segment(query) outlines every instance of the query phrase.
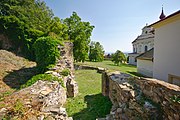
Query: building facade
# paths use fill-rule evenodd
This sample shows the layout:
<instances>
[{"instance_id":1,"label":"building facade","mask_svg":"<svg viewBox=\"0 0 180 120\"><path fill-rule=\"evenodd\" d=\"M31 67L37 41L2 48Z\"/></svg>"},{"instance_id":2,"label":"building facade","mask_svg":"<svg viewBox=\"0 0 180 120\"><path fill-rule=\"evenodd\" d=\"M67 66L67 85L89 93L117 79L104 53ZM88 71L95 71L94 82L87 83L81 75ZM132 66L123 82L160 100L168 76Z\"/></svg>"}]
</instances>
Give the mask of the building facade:
<instances>
[{"instance_id":1,"label":"building facade","mask_svg":"<svg viewBox=\"0 0 180 120\"><path fill-rule=\"evenodd\" d=\"M153 48L154 46L154 30L152 29L153 28L146 25L142 30L142 31L141 35L136 38L132 43L133 47L133 53L130 53L128 54L129 58L129 64L133 65L137 65L137 62L136 57L145 52Z\"/></svg>"},{"instance_id":2,"label":"building facade","mask_svg":"<svg viewBox=\"0 0 180 120\"><path fill-rule=\"evenodd\" d=\"M154 54L154 58L153 73L153 77L164 81L178 85L180 85L180 42L180 10L168 16L167 17L156 22L151 25L149 25L155 29Z\"/></svg>"},{"instance_id":3,"label":"building facade","mask_svg":"<svg viewBox=\"0 0 180 120\"><path fill-rule=\"evenodd\" d=\"M140 73L145 76L149 77L153 77L153 66L154 52L154 48L151 49L146 52L142 54L137 57L137 72Z\"/></svg>"}]
</instances>

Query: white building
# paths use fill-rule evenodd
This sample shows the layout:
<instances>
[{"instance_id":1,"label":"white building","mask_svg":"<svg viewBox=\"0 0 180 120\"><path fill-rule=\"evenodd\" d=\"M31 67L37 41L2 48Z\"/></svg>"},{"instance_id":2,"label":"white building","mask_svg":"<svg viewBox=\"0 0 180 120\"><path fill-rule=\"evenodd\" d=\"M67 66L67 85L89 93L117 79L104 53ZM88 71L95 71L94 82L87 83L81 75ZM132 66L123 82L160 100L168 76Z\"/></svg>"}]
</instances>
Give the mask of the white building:
<instances>
[{"instance_id":1,"label":"white building","mask_svg":"<svg viewBox=\"0 0 180 120\"><path fill-rule=\"evenodd\" d=\"M153 77L153 62L154 56L153 58L154 52L154 48L153 48L148 51L144 53L143 53L137 57L137 72L140 73L145 76L152 77Z\"/></svg>"},{"instance_id":2,"label":"white building","mask_svg":"<svg viewBox=\"0 0 180 120\"><path fill-rule=\"evenodd\" d=\"M179 85L180 85L180 10L176 12L156 22L151 25L149 25L155 29L154 48L154 59L153 72L153 76L154 78Z\"/></svg>"},{"instance_id":3,"label":"white building","mask_svg":"<svg viewBox=\"0 0 180 120\"><path fill-rule=\"evenodd\" d=\"M153 28L146 25L142 30L142 31L141 35L136 38L132 43L133 47L133 53L130 53L128 54L129 58L129 64L133 65L137 65L136 57L145 52L153 48L154 46L154 30L152 29Z\"/></svg>"}]
</instances>

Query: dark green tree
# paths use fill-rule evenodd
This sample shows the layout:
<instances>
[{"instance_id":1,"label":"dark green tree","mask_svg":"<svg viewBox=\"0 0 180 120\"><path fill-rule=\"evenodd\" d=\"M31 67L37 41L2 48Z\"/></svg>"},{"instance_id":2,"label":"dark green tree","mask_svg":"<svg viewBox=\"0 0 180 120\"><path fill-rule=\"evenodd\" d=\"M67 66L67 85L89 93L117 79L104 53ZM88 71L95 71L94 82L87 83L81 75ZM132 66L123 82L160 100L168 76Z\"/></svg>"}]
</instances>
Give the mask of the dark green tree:
<instances>
[{"instance_id":1,"label":"dark green tree","mask_svg":"<svg viewBox=\"0 0 180 120\"><path fill-rule=\"evenodd\" d=\"M112 55L112 61L113 61L115 65L119 65L124 62L126 62L126 57L123 52L122 52L119 50L118 50L113 54Z\"/></svg>"},{"instance_id":2,"label":"dark green tree","mask_svg":"<svg viewBox=\"0 0 180 120\"><path fill-rule=\"evenodd\" d=\"M36 40L38 38L42 36L47 36L47 35L49 31L48 27L52 22L53 14L51 10L46 6L45 2L38 0L1 0L0 3L0 34L3 34L8 36L12 42L14 46L13 46L14 51L16 51L20 48L22 53L23 53L31 58L34 56L34 51L33 53L32 45Z\"/></svg>"},{"instance_id":3,"label":"dark green tree","mask_svg":"<svg viewBox=\"0 0 180 120\"><path fill-rule=\"evenodd\" d=\"M98 42L96 42L92 41L90 44L90 45L89 60L92 61L103 61L104 57L104 50L102 45Z\"/></svg>"},{"instance_id":4,"label":"dark green tree","mask_svg":"<svg viewBox=\"0 0 180 120\"><path fill-rule=\"evenodd\" d=\"M41 37L36 40L36 41L33 45L33 47L35 51L36 60L37 64L41 71L45 71L46 69L52 65L53 65L57 62L56 61L58 57L59 59L60 53L58 49L58 45L61 44L59 40L55 39L54 39L51 37Z\"/></svg>"},{"instance_id":5,"label":"dark green tree","mask_svg":"<svg viewBox=\"0 0 180 120\"><path fill-rule=\"evenodd\" d=\"M71 18L67 18L63 20L63 22L68 28L67 33L69 37L69 41L70 40L73 42L74 46L73 50L74 56L74 60L77 62L83 62L88 58L88 54L89 48L90 38L92 31L94 27L95 26L90 25L90 23L89 22L85 22L81 21L81 19L77 14L76 12L73 12L72 16L69 17Z\"/></svg>"}]
</instances>

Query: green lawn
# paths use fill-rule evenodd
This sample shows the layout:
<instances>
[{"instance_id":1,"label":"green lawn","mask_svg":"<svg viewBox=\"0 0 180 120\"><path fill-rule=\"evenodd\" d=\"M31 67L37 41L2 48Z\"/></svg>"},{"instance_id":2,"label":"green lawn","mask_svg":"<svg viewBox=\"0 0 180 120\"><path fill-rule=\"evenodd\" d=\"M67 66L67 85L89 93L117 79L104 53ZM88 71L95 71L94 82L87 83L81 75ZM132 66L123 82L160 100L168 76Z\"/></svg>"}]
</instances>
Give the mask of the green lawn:
<instances>
[{"instance_id":1,"label":"green lawn","mask_svg":"<svg viewBox=\"0 0 180 120\"><path fill-rule=\"evenodd\" d=\"M111 61L106 61L108 60L101 62L90 62L78 63L76 64L85 65L94 66L98 67L102 67L107 69L111 71L119 71L130 74L134 76L143 77L141 74L137 73L137 67L135 66L130 65L126 64L122 64L118 66L117 65L113 65L115 64Z\"/></svg>"},{"instance_id":2,"label":"green lawn","mask_svg":"<svg viewBox=\"0 0 180 120\"><path fill-rule=\"evenodd\" d=\"M76 80L78 84L79 88L79 93L77 97L73 98L68 98L66 106L65 106L67 110L69 116L72 116L74 120L94 120L97 118L105 117L105 115L109 114L112 105L111 103L107 97L102 96L101 91L101 74L97 73L97 71L93 70L76 70L75 73ZM92 66L101 67L106 68L111 71L119 71L127 73L132 75L139 76L143 76L137 73L137 68L134 66L129 65L125 64L122 64L119 66L114 65L114 63L110 61L104 61L102 62L92 62L76 63L78 64L82 64Z\"/></svg>"},{"instance_id":3,"label":"green lawn","mask_svg":"<svg viewBox=\"0 0 180 120\"><path fill-rule=\"evenodd\" d=\"M101 93L101 74L97 73L97 71L93 70L77 70L76 72L75 70L75 75L76 79L74 79L78 82L79 90L79 94L77 97L73 98L68 98L66 106L65 106L67 110L69 116L72 116L74 120L94 120L97 118L101 117L105 117L105 115L109 114L111 107L111 103L107 97L104 97Z\"/></svg>"}]
</instances>

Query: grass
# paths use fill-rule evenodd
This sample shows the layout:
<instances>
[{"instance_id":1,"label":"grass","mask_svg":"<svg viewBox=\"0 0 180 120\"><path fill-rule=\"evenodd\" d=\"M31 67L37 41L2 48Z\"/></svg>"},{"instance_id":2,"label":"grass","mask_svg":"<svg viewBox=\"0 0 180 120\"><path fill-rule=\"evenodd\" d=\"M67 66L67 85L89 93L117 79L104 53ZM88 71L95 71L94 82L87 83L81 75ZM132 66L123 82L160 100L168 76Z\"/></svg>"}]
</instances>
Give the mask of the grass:
<instances>
[{"instance_id":1,"label":"grass","mask_svg":"<svg viewBox=\"0 0 180 120\"><path fill-rule=\"evenodd\" d=\"M137 72L137 67L132 65L124 64L118 65L120 66L114 65L114 63L112 61L106 60L102 62L91 62L77 63L78 64L82 65L86 65L98 67L102 67L107 69L111 71L119 71L130 74L134 76L142 77L144 76L138 73Z\"/></svg>"},{"instance_id":2,"label":"grass","mask_svg":"<svg viewBox=\"0 0 180 120\"><path fill-rule=\"evenodd\" d=\"M77 70L76 72L75 70L76 81L78 82L79 90L79 94L77 97L73 98L68 98L66 106L65 106L67 110L69 116L72 116L74 120L95 120L96 118L105 117L105 115L109 114L110 110L112 105L109 99L101 94L101 74L97 73L97 71L93 70Z\"/></svg>"}]
</instances>

